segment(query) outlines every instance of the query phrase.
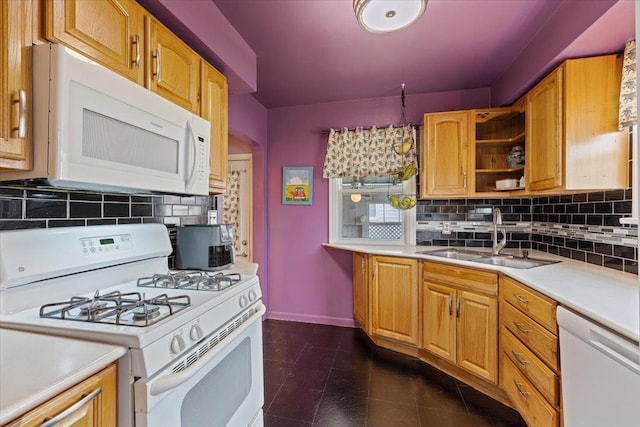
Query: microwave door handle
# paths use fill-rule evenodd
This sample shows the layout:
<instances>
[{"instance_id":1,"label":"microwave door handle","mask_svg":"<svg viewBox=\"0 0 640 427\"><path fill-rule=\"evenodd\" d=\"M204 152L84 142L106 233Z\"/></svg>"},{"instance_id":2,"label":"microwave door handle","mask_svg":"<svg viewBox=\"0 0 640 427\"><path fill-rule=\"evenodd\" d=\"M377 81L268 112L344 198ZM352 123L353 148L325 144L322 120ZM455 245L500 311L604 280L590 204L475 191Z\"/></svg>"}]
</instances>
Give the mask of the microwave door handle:
<instances>
[{"instance_id":1,"label":"microwave door handle","mask_svg":"<svg viewBox=\"0 0 640 427\"><path fill-rule=\"evenodd\" d=\"M190 191L194 183L194 176L196 167L197 153L197 146L195 134L191 122L187 120L187 128L190 135L191 143L191 148L192 158L191 167L187 169L190 171L188 178L186 182L185 190ZM186 161L188 162L189 154L189 150L187 150L187 157Z\"/></svg>"}]
</instances>

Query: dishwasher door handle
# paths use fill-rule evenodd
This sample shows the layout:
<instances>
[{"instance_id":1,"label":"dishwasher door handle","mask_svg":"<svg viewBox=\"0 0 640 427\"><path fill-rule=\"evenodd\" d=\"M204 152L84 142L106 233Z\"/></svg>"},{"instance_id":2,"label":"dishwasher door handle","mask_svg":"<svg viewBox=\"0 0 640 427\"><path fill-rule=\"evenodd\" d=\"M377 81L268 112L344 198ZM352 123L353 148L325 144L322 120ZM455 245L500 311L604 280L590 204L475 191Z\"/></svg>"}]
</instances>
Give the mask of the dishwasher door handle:
<instances>
[{"instance_id":1,"label":"dishwasher door handle","mask_svg":"<svg viewBox=\"0 0 640 427\"><path fill-rule=\"evenodd\" d=\"M609 357L633 371L637 374L640 374L640 348L629 343L622 339L616 337L603 334L596 330L592 329L590 332L590 339L591 345L598 349Z\"/></svg>"}]
</instances>

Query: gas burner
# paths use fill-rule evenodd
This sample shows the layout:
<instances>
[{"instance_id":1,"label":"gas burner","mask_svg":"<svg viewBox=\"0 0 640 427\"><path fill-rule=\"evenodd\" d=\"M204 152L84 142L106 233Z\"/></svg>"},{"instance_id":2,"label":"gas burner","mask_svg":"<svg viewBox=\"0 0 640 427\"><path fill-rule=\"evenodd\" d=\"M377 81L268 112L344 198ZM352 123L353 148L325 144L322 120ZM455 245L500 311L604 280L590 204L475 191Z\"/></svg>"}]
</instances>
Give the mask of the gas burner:
<instances>
[{"instance_id":1,"label":"gas burner","mask_svg":"<svg viewBox=\"0 0 640 427\"><path fill-rule=\"evenodd\" d=\"M156 306L150 308L146 305L142 305L144 306L137 307L133 310L133 314L132 319L135 321L147 321L155 318L161 315L160 308Z\"/></svg>"},{"instance_id":2,"label":"gas burner","mask_svg":"<svg viewBox=\"0 0 640 427\"><path fill-rule=\"evenodd\" d=\"M225 274L220 272L213 274L201 271L180 271L178 272L169 272L165 274L156 274L150 277L145 277L138 279L137 284L140 287L172 288L188 290L215 291L221 291L240 281L242 276L236 273Z\"/></svg>"},{"instance_id":3,"label":"gas burner","mask_svg":"<svg viewBox=\"0 0 640 427\"><path fill-rule=\"evenodd\" d=\"M131 326L150 326L182 310L191 304L189 296L183 295L171 297L164 294L146 300L139 292L126 293L114 292L102 295L97 290L93 298L81 297L73 297L67 301L42 305L40 309L40 317L89 322Z\"/></svg>"}]
</instances>

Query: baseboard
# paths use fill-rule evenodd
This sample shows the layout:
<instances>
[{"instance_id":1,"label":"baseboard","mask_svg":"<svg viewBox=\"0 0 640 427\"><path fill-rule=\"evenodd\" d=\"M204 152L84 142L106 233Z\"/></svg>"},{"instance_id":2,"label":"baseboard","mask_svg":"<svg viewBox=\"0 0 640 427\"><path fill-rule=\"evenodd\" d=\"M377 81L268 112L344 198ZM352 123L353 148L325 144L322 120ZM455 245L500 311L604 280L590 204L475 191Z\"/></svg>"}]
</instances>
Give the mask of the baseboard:
<instances>
[{"instance_id":1,"label":"baseboard","mask_svg":"<svg viewBox=\"0 0 640 427\"><path fill-rule=\"evenodd\" d=\"M353 318L342 318L326 316L312 315L296 313L292 313L268 311L265 318L269 319L291 321L338 326L345 327L356 327L357 325Z\"/></svg>"}]
</instances>

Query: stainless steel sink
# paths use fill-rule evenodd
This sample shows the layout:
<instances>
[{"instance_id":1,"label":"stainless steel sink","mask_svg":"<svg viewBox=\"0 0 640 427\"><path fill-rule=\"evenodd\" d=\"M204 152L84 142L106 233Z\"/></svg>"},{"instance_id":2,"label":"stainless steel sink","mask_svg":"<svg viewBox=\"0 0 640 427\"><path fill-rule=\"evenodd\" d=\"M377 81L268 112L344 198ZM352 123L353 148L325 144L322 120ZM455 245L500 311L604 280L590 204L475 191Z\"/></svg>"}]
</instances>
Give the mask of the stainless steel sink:
<instances>
[{"instance_id":1,"label":"stainless steel sink","mask_svg":"<svg viewBox=\"0 0 640 427\"><path fill-rule=\"evenodd\" d=\"M447 248L443 249L440 249L424 251L418 251L417 253L428 255L437 256L452 259L466 260L469 261L485 257L488 255L486 252L481 252L462 249L452 248Z\"/></svg>"},{"instance_id":2,"label":"stainless steel sink","mask_svg":"<svg viewBox=\"0 0 640 427\"><path fill-rule=\"evenodd\" d=\"M546 260L530 258L520 258L500 256L491 256L472 260L475 262L493 265L513 268L526 269L547 265L559 262L559 261Z\"/></svg>"},{"instance_id":3,"label":"stainless steel sink","mask_svg":"<svg viewBox=\"0 0 640 427\"><path fill-rule=\"evenodd\" d=\"M454 248L439 249L423 251L417 251L416 253L446 258L451 259L455 259L505 267L523 269L527 269L556 263L561 261L546 260L533 258L521 258L510 255L495 255L485 252Z\"/></svg>"}]
</instances>

